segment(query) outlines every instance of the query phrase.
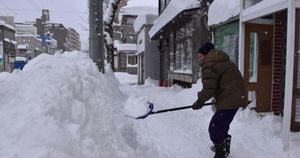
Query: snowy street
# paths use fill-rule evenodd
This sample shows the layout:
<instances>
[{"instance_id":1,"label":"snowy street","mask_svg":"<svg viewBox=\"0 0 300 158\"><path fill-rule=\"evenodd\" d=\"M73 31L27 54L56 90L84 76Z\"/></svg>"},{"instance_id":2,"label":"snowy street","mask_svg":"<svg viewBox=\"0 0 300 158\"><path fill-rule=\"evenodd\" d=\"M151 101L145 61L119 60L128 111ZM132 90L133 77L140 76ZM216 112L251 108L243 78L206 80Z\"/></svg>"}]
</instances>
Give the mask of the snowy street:
<instances>
[{"instance_id":1,"label":"snowy street","mask_svg":"<svg viewBox=\"0 0 300 158\"><path fill-rule=\"evenodd\" d=\"M147 80L145 85L136 85L136 76L123 73L113 73L108 70L104 75L98 72L97 68L90 58L86 54L79 52L50 55L43 54L29 62L22 71L17 70L12 73L0 73L0 96L0 140L0 158L121 158L208 158L213 157L213 152L209 148L211 144L207 130L209 121L213 113L209 105L197 111L189 109L173 112L151 115L144 119L138 120L126 116L134 107L145 106L147 100L155 104L154 110L190 105L196 98L196 93L201 87L201 83L195 84L191 89L183 89L177 86L166 88L158 87L155 80ZM230 132L233 137L230 158L284 158L288 157L295 158L300 154L300 133L294 133L291 139L289 152L283 151L282 136L282 118L267 113L262 117L253 111L247 110L240 110L232 124Z\"/></svg>"}]
</instances>

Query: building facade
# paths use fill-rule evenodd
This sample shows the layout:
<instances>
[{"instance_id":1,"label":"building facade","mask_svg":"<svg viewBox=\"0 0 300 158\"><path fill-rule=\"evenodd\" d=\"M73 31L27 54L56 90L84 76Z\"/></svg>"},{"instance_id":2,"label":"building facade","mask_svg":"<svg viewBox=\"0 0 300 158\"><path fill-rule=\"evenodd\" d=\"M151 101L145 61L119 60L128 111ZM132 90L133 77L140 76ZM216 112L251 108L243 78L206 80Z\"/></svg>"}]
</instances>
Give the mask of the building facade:
<instances>
[{"instance_id":1,"label":"building facade","mask_svg":"<svg viewBox=\"0 0 300 158\"><path fill-rule=\"evenodd\" d=\"M133 26L134 20L135 20L137 16L135 15L131 15L123 14L121 17L120 26L120 30L119 35L120 39L119 40L120 42L118 46L115 45L116 50L118 55L118 60L117 58L118 66L117 71L125 71L131 74L137 74L137 56L136 54L137 48L136 44L137 40L135 32Z\"/></svg>"},{"instance_id":2,"label":"building facade","mask_svg":"<svg viewBox=\"0 0 300 158\"><path fill-rule=\"evenodd\" d=\"M300 0L280 0L272 2L263 0L240 0L240 4L236 4L239 11L237 14L238 19L232 19L228 18L225 22L223 21L213 27L214 31L214 41L219 48L227 43L221 40L227 36L236 45L237 43L235 39L238 31L239 36L238 49L238 66L244 77L249 96L249 100L253 102L254 107L250 107L258 112L273 112L274 114L283 116L284 133L284 137L288 137L290 131L300 131L300 116L299 85L300 71L299 44L300 38L299 34L300 18ZM231 44L225 47L230 47ZM215 17L208 17L213 19Z\"/></svg>"},{"instance_id":3,"label":"building facade","mask_svg":"<svg viewBox=\"0 0 300 158\"><path fill-rule=\"evenodd\" d=\"M300 7L300 0L281 0L274 3L269 3L265 1L259 0L252 1L248 0L242 0L243 6L240 15L241 42L240 55L244 62L240 62L240 67L244 75L248 90L255 93L256 109L261 112L268 111L272 111L276 114L284 115L286 129L296 130L300 130L300 104L298 92L299 83L299 55L298 51L300 47L299 45ZM254 13L253 8L258 11Z\"/></svg>"},{"instance_id":4,"label":"building facade","mask_svg":"<svg viewBox=\"0 0 300 158\"><path fill-rule=\"evenodd\" d=\"M41 39L43 47L45 47L48 53L51 53L56 51L57 50L62 52L66 51L79 50L81 49L81 45L79 33L73 28L66 28L63 24L59 23L53 23L49 22L50 17L49 12L50 11L44 10L42 15L41 18L37 18L36 21L35 25L37 29L37 33Z\"/></svg>"},{"instance_id":5,"label":"building facade","mask_svg":"<svg viewBox=\"0 0 300 158\"><path fill-rule=\"evenodd\" d=\"M18 44L17 56L23 56L29 58L27 59L31 59L37 56L42 53L42 42L41 40L37 38L37 29L33 24L27 23L16 23L16 41ZM26 45L27 54L23 54L20 52L24 52L24 48ZM23 50L20 50L21 49Z\"/></svg>"},{"instance_id":6,"label":"building facade","mask_svg":"<svg viewBox=\"0 0 300 158\"><path fill-rule=\"evenodd\" d=\"M137 47L138 69L138 83L142 85L145 81L145 80L149 78L155 80L159 80L159 60L160 62L159 55L159 49L158 51L159 42L155 40L151 40L149 34L149 32L153 24L157 17L157 15L145 14L147 15L139 15L135 21L134 26L134 28L137 34Z\"/></svg>"},{"instance_id":7,"label":"building facade","mask_svg":"<svg viewBox=\"0 0 300 158\"><path fill-rule=\"evenodd\" d=\"M81 50L81 46L80 37L79 33L74 29L69 27L68 29L69 33L67 39L67 50L70 51L79 50L77 51Z\"/></svg>"},{"instance_id":8,"label":"building facade","mask_svg":"<svg viewBox=\"0 0 300 158\"><path fill-rule=\"evenodd\" d=\"M160 86L169 86L173 84L178 84L184 87L189 87L199 79L199 62L197 58L197 50L202 44L210 40L210 34L206 25L207 18L203 11L200 1L194 0L189 0L185 2L178 0L159 0L159 16L149 33L152 40L159 40L160 42L159 48L160 52Z\"/></svg>"},{"instance_id":9,"label":"building facade","mask_svg":"<svg viewBox=\"0 0 300 158\"><path fill-rule=\"evenodd\" d=\"M3 17L0 19L7 19L7 21L0 20L0 72L4 71L8 72L12 72L14 68L14 65L16 53L16 48L15 33L14 22L13 17Z\"/></svg>"}]
</instances>

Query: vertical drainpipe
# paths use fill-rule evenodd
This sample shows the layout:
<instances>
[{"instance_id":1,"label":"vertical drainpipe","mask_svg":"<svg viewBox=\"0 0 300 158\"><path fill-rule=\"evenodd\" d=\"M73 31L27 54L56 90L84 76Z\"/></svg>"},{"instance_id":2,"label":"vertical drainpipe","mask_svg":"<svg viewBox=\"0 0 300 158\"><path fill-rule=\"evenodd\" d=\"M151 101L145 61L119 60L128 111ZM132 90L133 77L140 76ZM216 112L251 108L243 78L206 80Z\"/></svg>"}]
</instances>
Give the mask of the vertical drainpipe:
<instances>
[{"instance_id":1,"label":"vertical drainpipe","mask_svg":"<svg viewBox=\"0 0 300 158\"><path fill-rule=\"evenodd\" d=\"M240 71L243 76L244 76L244 51L245 45L244 47L245 39L245 25L243 21L242 20L242 14L244 10L244 0L240 0L240 4L239 19L239 59L238 66Z\"/></svg>"},{"instance_id":2,"label":"vertical drainpipe","mask_svg":"<svg viewBox=\"0 0 300 158\"><path fill-rule=\"evenodd\" d=\"M286 59L286 63L291 63L286 65L285 88L284 101L284 107L283 128L283 133L284 135L283 140L284 146L284 150L289 150L290 135L291 121L292 106L293 92L293 88L294 68L294 64L295 44L295 14L296 16L295 0L288 0L288 9L287 40L286 46L287 48L286 52L287 56Z\"/></svg>"}]
</instances>

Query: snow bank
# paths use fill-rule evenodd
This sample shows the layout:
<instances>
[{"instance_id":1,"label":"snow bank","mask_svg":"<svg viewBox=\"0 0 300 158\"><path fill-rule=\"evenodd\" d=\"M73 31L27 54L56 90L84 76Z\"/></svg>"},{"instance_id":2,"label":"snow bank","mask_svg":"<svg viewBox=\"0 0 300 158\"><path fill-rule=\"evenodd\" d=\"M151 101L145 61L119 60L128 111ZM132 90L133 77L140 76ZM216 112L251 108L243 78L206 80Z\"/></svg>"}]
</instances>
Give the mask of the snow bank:
<instances>
[{"instance_id":1,"label":"snow bank","mask_svg":"<svg viewBox=\"0 0 300 158\"><path fill-rule=\"evenodd\" d=\"M101 157L110 158L121 157L128 157L133 150L123 141L125 136L119 128L122 128L124 121L120 121L124 116L122 109L121 102L125 101L125 96L120 92L118 86L119 84L112 73L108 71L105 75L100 73L95 65L86 54L77 52L70 52L72 53L58 54L52 56L43 54L34 59L27 64L22 71L15 71L11 74L4 73L0 75L0 138L0 157L13 158L95 158Z\"/></svg>"}]
</instances>

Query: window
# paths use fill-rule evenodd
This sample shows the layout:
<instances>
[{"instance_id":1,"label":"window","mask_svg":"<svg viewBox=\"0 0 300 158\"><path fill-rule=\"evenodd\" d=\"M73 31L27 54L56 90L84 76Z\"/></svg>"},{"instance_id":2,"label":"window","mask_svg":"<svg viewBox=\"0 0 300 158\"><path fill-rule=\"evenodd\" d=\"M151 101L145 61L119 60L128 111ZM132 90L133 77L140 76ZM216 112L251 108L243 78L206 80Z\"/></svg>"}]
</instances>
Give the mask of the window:
<instances>
[{"instance_id":1,"label":"window","mask_svg":"<svg viewBox=\"0 0 300 158\"><path fill-rule=\"evenodd\" d=\"M257 82L258 64L258 34L255 32L251 32L250 35L250 48L249 65L249 71L248 69L249 75L249 82Z\"/></svg>"},{"instance_id":2,"label":"window","mask_svg":"<svg viewBox=\"0 0 300 158\"><path fill-rule=\"evenodd\" d=\"M175 41L174 36L174 32L171 32L170 37L169 45L170 49L170 71L174 71L175 69L175 61L176 61L174 49L174 39Z\"/></svg>"},{"instance_id":3,"label":"window","mask_svg":"<svg viewBox=\"0 0 300 158\"><path fill-rule=\"evenodd\" d=\"M130 17L128 17L126 23L127 24L133 24L136 18Z\"/></svg>"},{"instance_id":4,"label":"window","mask_svg":"<svg viewBox=\"0 0 300 158\"><path fill-rule=\"evenodd\" d=\"M170 70L174 69L174 72L183 73L192 73L192 41L191 36L192 32L191 27L191 23L190 23L176 31L175 36L175 40L174 45L175 43L175 47L174 54L171 50L170 52L170 56L171 60L170 65Z\"/></svg>"},{"instance_id":5,"label":"window","mask_svg":"<svg viewBox=\"0 0 300 158\"><path fill-rule=\"evenodd\" d=\"M137 56L128 56L128 64L131 65L136 65L137 63Z\"/></svg>"},{"instance_id":6,"label":"window","mask_svg":"<svg viewBox=\"0 0 300 158\"><path fill-rule=\"evenodd\" d=\"M223 38L222 49L220 49L227 53L232 61L237 65L238 65L238 51L239 35L237 34L227 34L229 35L224 35Z\"/></svg>"}]
</instances>

